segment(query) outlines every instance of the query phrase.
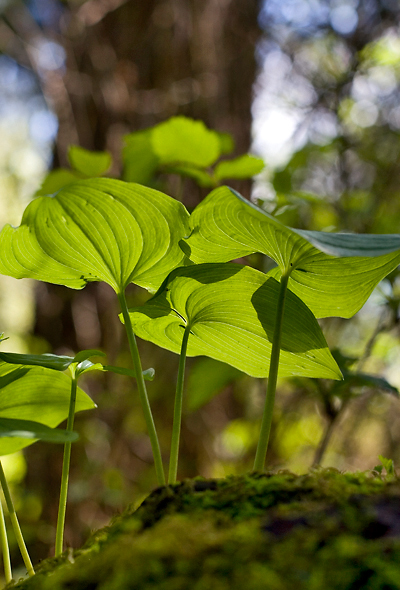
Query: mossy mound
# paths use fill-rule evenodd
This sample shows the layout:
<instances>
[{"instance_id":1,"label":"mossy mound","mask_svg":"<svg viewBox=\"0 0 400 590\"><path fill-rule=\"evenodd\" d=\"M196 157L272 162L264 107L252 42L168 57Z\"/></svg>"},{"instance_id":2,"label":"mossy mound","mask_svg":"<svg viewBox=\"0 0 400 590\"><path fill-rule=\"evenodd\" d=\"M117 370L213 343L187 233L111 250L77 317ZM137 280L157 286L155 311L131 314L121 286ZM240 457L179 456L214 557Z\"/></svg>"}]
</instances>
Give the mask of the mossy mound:
<instances>
[{"instance_id":1,"label":"mossy mound","mask_svg":"<svg viewBox=\"0 0 400 590\"><path fill-rule=\"evenodd\" d=\"M384 590L400 589L400 480L387 482L368 473L342 474L334 470L319 470L304 476L283 472L275 474L259 474L215 480L194 479L155 490L136 511L129 509L113 521L110 526L93 534L84 547L57 560L48 560L42 563L36 576L12 586L21 590L264 590L355 590L359 589Z\"/></svg>"}]
</instances>

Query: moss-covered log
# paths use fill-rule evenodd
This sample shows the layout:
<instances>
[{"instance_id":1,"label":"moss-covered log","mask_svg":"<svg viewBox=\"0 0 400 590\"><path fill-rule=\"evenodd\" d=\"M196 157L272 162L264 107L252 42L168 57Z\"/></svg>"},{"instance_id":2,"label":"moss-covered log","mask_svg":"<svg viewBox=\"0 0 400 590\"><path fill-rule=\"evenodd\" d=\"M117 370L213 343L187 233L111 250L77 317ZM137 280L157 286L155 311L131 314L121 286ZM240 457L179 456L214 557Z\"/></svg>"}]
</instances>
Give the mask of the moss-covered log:
<instances>
[{"instance_id":1,"label":"moss-covered log","mask_svg":"<svg viewBox=\"0 0 400 590\"><path fill-rule=\"evenodd\" d=\"M209 480L195 479L155 490L136 511L130 509L113 520L110 526L94 533L83 548L74 552L67 552L58 560L47 560L41 564L35 577L16 584L19 590L283 590L294 588L298 590L383 590L400 589L400 480L386 481L369 473L342 474L334 470L319 470L300 477L287 472Z\"/></svg>"}]
</instances>

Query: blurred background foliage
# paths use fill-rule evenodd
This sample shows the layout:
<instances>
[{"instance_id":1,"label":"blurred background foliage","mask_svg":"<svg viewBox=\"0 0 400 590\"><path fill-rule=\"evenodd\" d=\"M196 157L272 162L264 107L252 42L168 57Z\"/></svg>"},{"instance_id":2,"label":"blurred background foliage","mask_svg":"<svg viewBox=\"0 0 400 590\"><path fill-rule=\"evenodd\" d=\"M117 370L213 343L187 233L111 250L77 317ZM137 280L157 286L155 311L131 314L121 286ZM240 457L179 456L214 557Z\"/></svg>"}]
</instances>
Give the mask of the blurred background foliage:
<instances>
[{"instance_id":1,"label":"blurred background foliage","mask_svg":"<svg viewBox=\"0 0 400 590\"><path fill-rule=\"evenodd\" d=\"M229 183L290 226L328 231L398 233L400 208L400 7L395 0L148 0L0 0L0 222L18 224L22 210L37 191L48 169L68 166L68 147L73 144L92 150L107 150L114 156L110 176L122 177L124 137L178 115L190 116L235 139L234 157L250 150L265 159L266 167L253 182L237 179ZM400 463L400 407L393 388L400 387L398 314L400 279L396 271L380 285L366 306L351 320L322 320L324 332L347 375L341 387L328 381L299 379L280 381L268 465L303 472L316 462L342 469L373 469L380 454ZM86 387L99 409L76 418L81 439L73 448L66 540L70 545L79 546L91 530L107 523L110 517L131 502L139 503L155 484L150 445L133 383L124 377L108 374L87 378ZM189 359L179 478L201 475L218 477L252 468L265 385L211 359ZM0 277L1 328L10 338L6 349L16 351L70 353L86 348L100 348L107 353L109 364L129 365L129 356L117 315L117 301L108 285L91 283L82 291ZM38 443L21 454L6 457L5 466L13 486L17 508L34 563L48 555L54 539L62 456L61 448ZM166 453L170 442L177 357L141 341L143 366L156 368L156 380L148 387L161 444ZM210 190L191 179L161 172L156 185L193 208ZM149 296L137 287L129 289L130 304L138 305ZM245 261L261 270L268 270L268 261L255 254Z\"/></svg>"}]
</instances>

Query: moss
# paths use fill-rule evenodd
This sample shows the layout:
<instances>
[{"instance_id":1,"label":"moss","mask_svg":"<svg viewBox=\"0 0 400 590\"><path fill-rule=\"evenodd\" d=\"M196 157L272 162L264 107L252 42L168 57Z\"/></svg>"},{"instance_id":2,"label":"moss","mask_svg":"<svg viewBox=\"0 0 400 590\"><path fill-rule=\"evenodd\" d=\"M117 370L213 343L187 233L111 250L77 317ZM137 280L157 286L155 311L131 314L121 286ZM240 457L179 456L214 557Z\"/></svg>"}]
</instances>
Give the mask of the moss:
<instances>
[{"instance_id":1,"label":"moss","mask_svg":"<svg viewBox=\"0 0 400 590\"><path fill-rule=\"evenodd\" d=\"M65 554L62 560L46 560L41 566L37 575L16 585L19 590L193 590L286 590L292 588L299 590L355 590L363 588L382 590L400 589L400 481L386 482L367 473L342 474L334 470L319 470L303 476L282 472L275 474L259 474L215 480L195 479L155 490L136 511L131 506L106 528L95 533L82 549L75 551L72 557Z\"/></svg>"}]
</instances>

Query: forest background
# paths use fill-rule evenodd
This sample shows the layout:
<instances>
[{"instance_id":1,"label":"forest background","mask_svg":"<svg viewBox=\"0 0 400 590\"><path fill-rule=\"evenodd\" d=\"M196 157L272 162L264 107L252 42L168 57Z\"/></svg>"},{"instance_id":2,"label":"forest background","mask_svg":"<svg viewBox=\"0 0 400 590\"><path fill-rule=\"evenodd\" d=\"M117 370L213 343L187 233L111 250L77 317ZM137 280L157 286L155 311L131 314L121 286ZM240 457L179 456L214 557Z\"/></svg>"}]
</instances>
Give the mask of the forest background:
<instances>
[{"instance_id":1,"label":"forest background","mask_svg":"<svg viewBox=\"0 0 400 590\"><path fill-rule=\"evenodd\" d=\"M19 224L21 213L51 167L68 166L68 147L75 144L91 150L107 150L114 156L110 176L121 177L123 136L178 115L192 117L234 138L236 156L248 151L265 158L266 168L253 182L233 181L229 184L290 226L307 229L375 233L400 233L400 10L397 0L191 0L0 0L0 223ZM400 464L400 401L371 381L358 379L350 389L332 391L332 383L319 380L280 380L268 461L270 468L306 472L323 449L322 464L343 470L374 469L380 454ZM121 376L106 374L89 378L84 385L99 407L95 411L77 416L76 427L82 438L73 448L66 542L75 547L130 502L139 503L156 484L149 441L138 398L132 399L132 382ZM90 284L81 292L58 286L0 277L0 327L10 339L2 349L20 352L67 354L89 348L104 349L110 364L129 365L129 358L111 289L103 284ZM213 361L201 358L189 360L179 477L219 477L251 470L262 411L263 384ZM320 322L329 344L355 372L379 375L400 389L398 310L400 298L400 279L396 271L377 288L367 305L351 320L331 319ZM4 458L19 516L34 563L47 556L54 539L62 456L60 447L38 443L19 454ZM178 357L140 341L143 363L164 376L148 386L162 449L169 448ZM158 186L174 197L180 190L184 204L191 209L208 193L189 179L161 175ZM147 294L133 285L128 297L136 305L146 300ZM264 270L266 261L257 255L243 261Z\"/></svg>"}]
</instances>

